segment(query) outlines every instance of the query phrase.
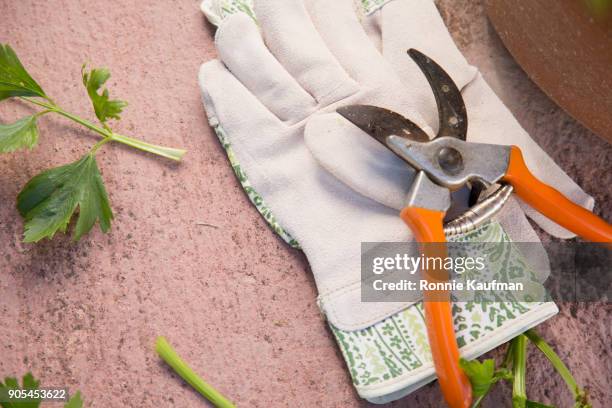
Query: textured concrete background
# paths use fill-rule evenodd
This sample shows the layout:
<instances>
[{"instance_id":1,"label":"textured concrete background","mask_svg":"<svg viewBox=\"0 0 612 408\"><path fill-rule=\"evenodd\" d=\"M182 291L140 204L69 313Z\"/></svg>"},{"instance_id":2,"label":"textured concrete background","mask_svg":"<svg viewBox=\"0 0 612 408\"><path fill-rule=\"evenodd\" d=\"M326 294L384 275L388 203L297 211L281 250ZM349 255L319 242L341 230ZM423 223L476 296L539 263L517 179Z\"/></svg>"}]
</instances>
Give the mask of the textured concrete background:
<instances>
[{"instance_id":1,"label":"textured concrete background","mask_svg":"<svg viewBox=\"0 0 612 408\"><path fill-rule=\"evenodd\" d=\"M163 144L188 148L185 163L177 165L118 146L106 146L99 158L116 217L111 233L105 236L97 229L76 245L64 236L38 245L21 244L22 223L14 207L15 196L28 179L42 169L73 161L95 141L91 134L58 117L45 117L40 123L41 141L37 150L0 156L0 376L33 371L45 385L82 389L88 407L184 407L207 406L201 398L160 363L153 350L154 337L164 334L194 368L242 407L368 407L354 393L341 358L315 304L316 291L303 254L287 247L269 230L240 189L215 137L207 125L196 82L199 64L215 56L210 27L205 23L195 0L152 1L0 0L0 42L9 42L44 89L69 110L91 117L90 107L80 81L80 65L85 61L109 67L114 75L110 82L111 94L131 102L116 130ZM583 128L552 104L512 61L488 23L480 1L443 0L438 4L458 43L470 61L480 67L491 84L534 138L598 201L597 213L612 220L612 148ZM556 348L582 384L590 387L596 407L611 407L610 312L609 305L562 305L560 315L541 326L542 333ZM535 352L531 354L528 392L536 399L571 407L571 398L560 380ZM437 385L432 384L391 406L442 407ZM0 122L10 122L30 108L15 102L4 102L0 108ZM509 406L508 390L498 389L485 406Z\"/></svg>"}]
</instances>

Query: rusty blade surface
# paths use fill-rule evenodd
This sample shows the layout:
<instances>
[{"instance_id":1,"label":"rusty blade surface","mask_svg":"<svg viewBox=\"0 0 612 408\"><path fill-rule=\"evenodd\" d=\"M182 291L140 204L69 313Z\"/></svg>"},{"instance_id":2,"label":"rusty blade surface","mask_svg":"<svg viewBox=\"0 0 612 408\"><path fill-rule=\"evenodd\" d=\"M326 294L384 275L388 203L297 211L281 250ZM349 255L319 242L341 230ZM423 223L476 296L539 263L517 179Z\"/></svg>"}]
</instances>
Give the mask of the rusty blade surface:
<instances>
[{"instance_id":1,"label":"rusty blade surface","mask_svg":"<svg viewBox=\"0 0 612 408\"><path fill-rule=\"evenodd\" d=\"M460 91L455 83L445 70L434 61L422 53L415 49L411 49L407 52L419 67L426 77L434 94L437 105L439 117L439 131L437 137L454 137L466 141L468 126L468 119L465 104Z\"/></svg>"},{"instance_id":2,"label":"rusty blade surface","mask_svg":"<svg viewBox=\"0 0 612 408\"><path fill-rule=\"evenodd\" d=\"M350 122L361 129L387 147L386 137L393 135L417 142L426 142L430 140L425 132L418 126L414 123L400 114L384 108L368 105L350 105L337 109L337 113L344 117Z\"/></svg>"}]
</instances>

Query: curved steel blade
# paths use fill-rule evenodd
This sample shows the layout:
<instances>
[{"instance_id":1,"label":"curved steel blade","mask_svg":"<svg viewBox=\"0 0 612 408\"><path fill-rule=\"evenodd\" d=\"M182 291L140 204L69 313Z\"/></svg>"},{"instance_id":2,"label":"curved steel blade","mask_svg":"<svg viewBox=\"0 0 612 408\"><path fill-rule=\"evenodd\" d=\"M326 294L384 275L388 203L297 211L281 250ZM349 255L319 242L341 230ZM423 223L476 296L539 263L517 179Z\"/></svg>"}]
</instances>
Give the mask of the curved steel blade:
<instances>
[{"instance_id":1,"label":"curved steel blade","mask_svg":"<svg viewBox=\"0 0 612 408\"><path fill-rule=\"evenodd\" d=\"M438 109L440 125L437 137L454 137L466 141L468 126L468 119L465 104L460 91L455 83L444 69L431 59L422 53L414 49L410 49L408 53L425 75L434 93Z\"/></svg>"},{"instance_id":2,"label":"curved steel blade","mask_svg":"<svg viewBox=\"0 0 612 408\"><path fill-rule=\"evenodd\" d=\"M430 137L413 122L399 114L390 110L370 105L350 105L336 109L336 112L387 147L386 138L392 135L418 142L428 142Z\"/></svg>"}]
</instances>

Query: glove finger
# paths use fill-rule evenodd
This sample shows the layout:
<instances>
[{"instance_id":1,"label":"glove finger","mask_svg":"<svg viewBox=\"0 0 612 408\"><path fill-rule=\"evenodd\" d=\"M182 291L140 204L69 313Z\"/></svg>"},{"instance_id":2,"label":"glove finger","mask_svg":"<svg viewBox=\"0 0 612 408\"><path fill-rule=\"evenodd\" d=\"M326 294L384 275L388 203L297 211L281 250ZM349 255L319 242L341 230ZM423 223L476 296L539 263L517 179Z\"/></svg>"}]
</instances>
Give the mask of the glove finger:
<instances>
[{"instance_id":1,"label":"glove finger","mask_svg":"<svg viewBox=\"0 0 612 408\"><path fill-rule=\"evenodd\" d=\"M215 41L220 58L237 79L264 105L272 112L282 120L292 123L302 120L316 109L316 101L295 80L274 57L266 47L255 23L250 17L243 13L237 13L226 18L222 23L217 32Z\"/></svg>"},{"instance_id":2,"label":"glove finger","mask_svg":"<svg viewBox=\"0 0 612 408\"><path fill-rule=\"evenodd\" d=\"M357 83L351 79L331 53L315 28L301 0L258 0L255 4L255 11L261 27L266 44L272 53L295 79L322 105L327 105L353 94L359 90Z\"/></svg>"},{"instance_id":3,"label":"glove finger","mask_svg":"<svg viewBox=\"0 0 612 408\"><path fill-rule=\"evenodd\" d=\"M417 65L407 55L408 48L414 48L422 52L436 61L446 70L456 83L460 90L475 77L477 70L468 64L463 55L457 48L433 1L429 0L396 0L388 3L375 13L368 17L368 21L377 21L380 25L379 30L381 34L382 48L385 59L390 63L404 84L410 91L413 98L418 101L421 114L430 126L437 130L439 119L435 99L427 81Z\"/></svg>"},{"instance_id":4,"label":"glove finger","mask_svg":"<svg viewBox=\"0 0 612 408\"><path fill-rule=\"evenodd\" d=\"M416 172L396 155L343 118L334 113L315 116L309 120L305 130L305 143L319 164L341 181L360 194L388 207L393 208L399 211L404 207L404 200L413 182Z\"/></svg>"},{"instance_id":5,"label":"glove finger","mask_svg":"<svg viewBox=\"0 0 612 408\"><path fill-rule=\"evenodd\" d=\"M312 0L307 3L308 11L317 30L333 54L351 77L361 84L374 84L384 81L390 76L395 76L390 65L384 60L382 55L369 39L357 16L353 0L337 0L331 1Z\"/></svg>"},{"instance_id":6,"label":"glove finger","mask_svg":"<svg viewBox=\"0 0 612 408\"><path fill-rule=\"evenodd\" d=\"M475 77L477 69L470 65L455 44L445 24L432 0L400 0L390 2L381 9L382 17L381 21L382 45L385 58L390 61L396 70L406 70L402 76L413 81L414 75L408 75L417 64L406 64L406 55L408 48L415 48L442 64L445 69L461 89Z\"/></svg>"},{"instance_id":7,"label":"glove finger","mask_svg":"<svg viewBox=\"0 0 612 408\"><path fill-rule=\"evenodd\" d=\"M463 94L467 109L470 114L469 122L470 129L468 136L469 142L475 142L505 145L517 145L523 152L526 163L534 175L544 182L554 187L575 203L589 210L594 207L594 199L583 191L521 127L512 114L495 94L482 77L478 75L476 79L464 89ZM525 203L521 202L521 206L530 218L534 221L548 233L559 238L569 239L576 236L539 213Z\"/></svg>"},{"instance_id":8,"label":"glove finger","mask_svg":"<svg viewBox=\"0 0 612 408\"><path fill-rule=\"evenodd\" d=\"M273 146L286 129L285 125L273 114L233 76L219 60L212 60L202 65L199 74L199 81L203 94L203 98L210 124L214 127L222 123L223 129L229 138L232 144L249 145L268 148Z\"/></svg>"}]
</instances>

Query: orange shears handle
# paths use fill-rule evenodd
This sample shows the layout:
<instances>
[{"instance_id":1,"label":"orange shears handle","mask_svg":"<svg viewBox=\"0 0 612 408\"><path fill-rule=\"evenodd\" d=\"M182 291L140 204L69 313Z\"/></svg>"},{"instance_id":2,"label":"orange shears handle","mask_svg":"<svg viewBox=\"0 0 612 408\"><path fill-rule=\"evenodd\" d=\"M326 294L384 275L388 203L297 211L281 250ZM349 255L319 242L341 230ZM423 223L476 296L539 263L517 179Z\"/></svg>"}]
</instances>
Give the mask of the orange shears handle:
<instances>
[{"instance_id":1,"label":"orange shears handle","mask_svg":"<svg viewBox=\"0 0 612 408\"><path fill-rule=\"evenodd\" d=\"M521 150L514 145L511 149L509 167L503 180L513 186L518 196L542 214L581 237L592 242L612 242L612 225L580 206L571 201L558 191L537 179L530 171L526 165Z\"/></svg>"},{"instance_id":2,"label":"orange shears handle","mask_svg":"<svg viewBox=\"0 0 612 408\"><path fill-rule=\"evenodd\" d=\"M469 408L472 401L472 388L469 380L459 365L460 357L453 324L452 311L449 292L424 292L424 301L425 319L431 351L436 372L442 392L447 403L452 408ZM444 212L420 208L406 207L401 213L401 217L414 233L417 240L421 245L421 252L427 257L433 258L438 257L445 258L447 255L446 240L443 228ZM422 270L423 278L433 281L442 281L445 274L440 271ZM440 244L427 245L427 243L442 243Z\"/></svg>"}]
</instances>

